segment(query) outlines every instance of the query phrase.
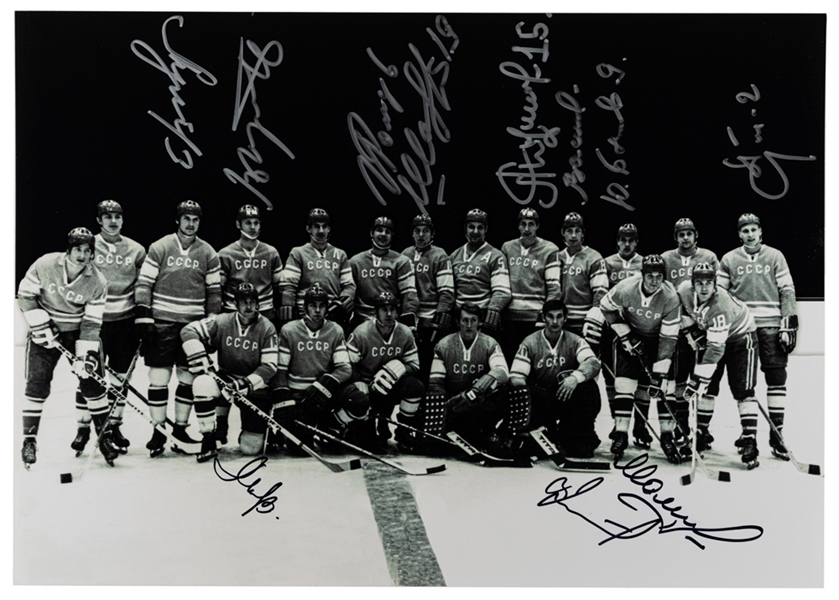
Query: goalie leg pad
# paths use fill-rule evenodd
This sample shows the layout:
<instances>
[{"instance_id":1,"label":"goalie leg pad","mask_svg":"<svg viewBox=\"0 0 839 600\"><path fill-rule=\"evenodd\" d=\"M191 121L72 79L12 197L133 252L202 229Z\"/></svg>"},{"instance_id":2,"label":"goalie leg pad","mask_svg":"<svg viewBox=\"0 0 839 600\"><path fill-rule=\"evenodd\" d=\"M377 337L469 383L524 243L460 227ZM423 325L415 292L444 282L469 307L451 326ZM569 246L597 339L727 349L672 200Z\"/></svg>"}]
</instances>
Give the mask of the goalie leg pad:
<instances>
[{"instance_id":1,"label":"goalie leg pad","mask_svg":"<svg viewBox=\"0 0 839 600\"><path fill-rule=\"evenodd\" d=\"M508 413L506 421L508 429L513 433L521 432L527 428L530 422L532 403L531 394L529 388L525 386L519 387L511 387L509 394Z\"/></svg>"},{"instance_id":2,"label":"goalie leg pad","mask_svg":"<svg viewBox=\"0 0 839 600\"><path fill-rule=\"evenodd\" d=\"M422 427L423 430L436 435L440 435L444 432L446 417L446 397L444 392L427 392L422 403L422 412L424 420Z\"/></svg>"}]
</instances>

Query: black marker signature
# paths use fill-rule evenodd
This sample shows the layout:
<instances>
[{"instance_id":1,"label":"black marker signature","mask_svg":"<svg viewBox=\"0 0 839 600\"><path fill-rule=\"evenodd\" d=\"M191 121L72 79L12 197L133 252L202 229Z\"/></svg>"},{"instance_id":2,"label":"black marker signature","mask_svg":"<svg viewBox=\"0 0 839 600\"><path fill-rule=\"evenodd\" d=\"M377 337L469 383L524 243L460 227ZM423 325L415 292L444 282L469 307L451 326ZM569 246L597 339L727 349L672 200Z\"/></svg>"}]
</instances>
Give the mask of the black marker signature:
<instances>
[{"instance_id":1,"label":"black marker signature","mask_svg":"<svg viewBox=\"0 0 839 600\"><path fill-rule=\"evenodd\" d=\"M266 514L274 510L277 497L272 495L275 491L284 484L281 482L276 483L263 494L259 496L254 490L255 486L261 482L261 478L257 478L251 483L244 482L243 479L250 477L260 469L266 466L268 459L264 456L260 456L250 461L240 468L235 475L225 470L217 456L214 460L214 469L217 476L223 481L229 482L234 481L247 488L248 493L258 500L247 510L240 515L245 516L255 509L257 513Z\"/></svg>"},{"instance_id":2,"label":"black marker signature","mask_svg":"<svg viewBox=\"0 0 839 600\"><path fill-rule=\"evenodd\" d=\"M184 127L192 134L194 130L193 124L185 119L182 109L186 104L178 93L186 82L180 72L185 69L195 73L198 80L206 85L215 86L218 80L207 70L176 52L171 47L169 43L166 28L170 22L177 21L179 27L183 27L183 17L178 15L166 19L161 29L162 40L171 61L170 66L166 65L157 52L144 42L140 40L133 40L130 45L132 52L139 58L167 75L172 83L168 88L171 94L173 106L178 117L171 124L151 110L146 112L162 124L184 142L189 149L183 149L183 159L177 157L171 146L168 135L164 142L167 151L172 161L190 170L193 166L193 159L190 150L198 156L202 156L202 152L188 136Z\"/></svg>"},{"instance_id":3,"label":"black marker signature","mask_svg":"<svg viewBox=\"0 0 839 600\"><path fill-rule=\"evenodd\" d=\"M629 525L610 518L598 520L589 517L571 506L573 500L589 493L601 485L603 477L594 478L575 489L564 476L553 480L545 489L546 496L538 502L537 506L559 505L569 512L584 520L607 536L598 543L599 546L616 539L626 540L640 537L652 531L661 534L683 532L685 538L701 549L707 548L697 538L722 542L749 542L759 539L763 534L763 527L756 525L744 525L715 528L698 527L696 522L691 521L689 516L681 513L682 507L673 505L677 501L671 497L662 499L659 494L665 485L662 481L651 477L657 469L656 465L644 466L650 457L646 453L635 458L622 467L615 461L614 466L632 483L641 488L641 494L627 493L616 494L619 503L633 512L632 519ZM590 504L584 508L591 510Z\"/></svg>"}]
</instances>

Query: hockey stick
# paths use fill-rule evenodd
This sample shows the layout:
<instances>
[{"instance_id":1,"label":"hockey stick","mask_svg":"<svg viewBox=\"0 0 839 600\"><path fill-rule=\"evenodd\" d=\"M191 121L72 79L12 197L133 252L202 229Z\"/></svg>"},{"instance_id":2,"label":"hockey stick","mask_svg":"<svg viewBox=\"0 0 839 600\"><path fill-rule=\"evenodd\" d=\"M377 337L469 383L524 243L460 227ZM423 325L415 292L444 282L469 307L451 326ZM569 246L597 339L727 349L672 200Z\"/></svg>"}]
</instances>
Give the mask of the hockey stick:
<instances>
[{"instance_id":1,"label":"hockey stick","mask_svg":"<svg viewBox=\"0 0 839 600\"><path fill-rule=\"evenodd\" d=\"M477 449L455 432L451 431L446 434L446 438L437 435L385 417L384 420L399 427L403 427L424 437L459 449L466 453L471 460L469 462L480 462L486 466L501 466L520 467L525 468L532 467L532 463L528 460L495 457Z\"/></svg>"},{"instance_id":2,"label":"hockey stick","mask_svg":"<svg viewBox=\"0 0 839 600\"><path fill-rule=\"evenodd\" d=\"M151 406L148 400L144 395L131 385L127 378L123 383L124 387L138 398L144 402L147 406ZM105 367L108 373L118 378L119 378L119 374L114 371L110 366L106 365ZM174 427L175 423L167 416L166 418L166 422L170 427Z\"/></svg>"},{"instance_id":3,"label":"hockey stick","mask_svg":"<svg viewBox=\"0 0 839 600\"><path fill-rule=\"evenodd\" d=\"M771 420L769 415L763 405L758 401L757 403L762 414L769 424L772 430L787 450L790 460L796 468L796 469L805 474L818 475L822 475L821 468L819 465L815 464L802 463L797 460L786 443L780 431L777 427Z\"/></svg>"},{"instance_id":4,"label":"hockey stick","mask_svg":"<svg viewBox=\"0 0 839 600\"><path fill-rule=\"evenodd\" d=\"M545 454L560 470L577 471L609 471L611 467L609 463L596 461L591 462L581 461L576 461L566 458L564 454L559 449L546 435L544 427L529 431L529 434Z\"/></svg>"},{"instance_id":5,"label":"hockey stick","mask_svg":"<svg viewBox=\"0 0 839 600\"><path fill-rule=\"evenodd\" d=\"M228 384L213 369L208 372L216 382L220 389L224 389L230 393L233 397L247 407L264 420L265 420L274 433L280 433L311 456L316 459L334 472L342 472L359 469L362 465L359 459L355 459L348 461L334 461L327 459L316 452L303 442L296 436L273 418L262 410L243 395L227 387Z\"/></svg>"},{"instance_id":6,"label":"hockey stick","mask_svg":"<svg viewBox=\"0 0 839 600\"><path fill-rule=\"evenodd\" d=\"M367 457L383 463L404 473L410 475L426 475L440 472L445 470L445 464L438 465L424 469L423 471L415 471L407 468L400 464L378 456L351 443L296 419L295 423L326 439L337 443Z\"/></svg>"},{"instance_id":7,"label":"hockey stick","mask_svg":"<svg viewBox=\"0 0 839 600\"><path fill-rule=\"evenodd\" d=\"M697 405L697 395L692 395L690 402L690 418L693 424L693 435L691 441L692 446L691 469L689 473L680 478L680 483L683 485L690 485L695 479L695 474L696 466L698 426Z\"/></svg>"}]
</instances>

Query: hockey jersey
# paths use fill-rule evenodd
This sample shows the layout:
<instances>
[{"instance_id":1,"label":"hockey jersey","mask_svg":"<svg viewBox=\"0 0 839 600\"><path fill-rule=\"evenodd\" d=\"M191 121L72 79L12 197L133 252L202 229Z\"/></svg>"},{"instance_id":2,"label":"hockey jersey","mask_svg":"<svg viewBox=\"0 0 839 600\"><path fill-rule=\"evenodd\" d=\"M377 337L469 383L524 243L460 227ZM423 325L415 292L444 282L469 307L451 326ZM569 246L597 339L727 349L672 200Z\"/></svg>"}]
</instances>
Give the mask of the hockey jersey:
<instances>
[{"instance_id":1,"label":"hockey jersey","mask_svg":"<svg viewBox=\"0 0 839 600\"><path fill-rule=\"evenodd\" d=\"M469 253L467 244L458 249L450 255L455 289L455 302L458 307L466 303L472 303L482 308L501 312L509 304L512 297L509 273L504 253L485 242L476 252Z\"/></svg>"},{"instance_id":2,"label":"hockey jersey","mask_svg":"<svg viewBox=\"0 0 839 600\"><path fill-rule=\"evenodd\" d=\"M404 324L396 323L393 330L386 340L379 331L375 318L362 323L351 333L347 343L350 360L354 369L354 380L370 384L376 373L388 362L395 359L400 360L406 368L406 374L416 374L419 370L419 357L414 337L410 329Z\"/></svg>"},{"instance_id":3,"label":"hockey jersey","mask_svg":"<svg viewBox=\"0 0 839 600\"><path fill-rule=\"evenodd\" d=\"M18 303L24 313L37 309L44 309L60 331L80 331L80 340L98 342L106 302L108 282L95 266L88 264L75 279L70 282L66 269L67 253L49 253L36 260L29 268L18 289Z\"/></svg>"},{"instance_id":4,"label":"hockey jersey","mask_svg":"<svg viewBox=\"0 0 839 600\"><path fill-rule=\"evenodd\" d=\"M715 253L709 250L697 247L694 253L687 256L681 255L677 249L673 249L665 251L661 255L666 267L665 280L670 282L677 290L682 282L691 280L693 269L696 265L703 263L708 263L716 270L719 266L719 262Z\"/></svg>"},{"instance_id":5,"label":"hockey jersey","mask_svg":"<svg viewBox=\"0 0 839 600\"><path fill-rule=\"evenodd\" d=\"M748 305L758 327L779 327L781 317L796 313L794 283L785 258L779 250L762 244L760 251L749 255L742 246L723 255L717 275L717 284Z\"/></svg>"},{"instance_id":6,"label":"hockey jersey","mask_svg":"<svg viewBox=\"0 0 839 600\"><path fill-rule=\"evenodd\" d=\"M315 283L319 283L329 296L330 304L341 296L355 298L356 289L347 255L344 251L329 244L321 252L310 243L306 243L291 250L281 277L281 306L296 306L298 316L305 316L303 303L305 292Z\"/></svg>"},{"instance_id":7,"label":"hockey jersey","mask_svg":"<svg viewBox=\"0 0 839 600\"><path fill-rule=\"evenodd\" d=\"M548 387L557 385L560 375L569 372L577 371L583 380L591 380L599 373L600 363L588 343L581 337L569 331L562 331L556 343L552 345L545 335L543 329L527 336L519 347L510 370L510 378L519 377L532 384Z\"/></svg>"},{"instance_id":8,"label":"hockey jersey","mask_svg":"<svg viewBox=\"0 0 839 600\"><path fill-rule=\"evenodd\" d=\"M97 268L105 277L108 282L108 293L104 313L104 322L123 320L132 316L135 304L134 294L137 279L146 256L146 252L142 245L131 239L123 236L115 243L107 242L101 234L95 235L95 253L93 261Z\"/></svg>"},{"instance_id":9,"label":"hockey jersey","mask_svg":"<svg viewBox=\"0 0 839 600\"><path fill-rule=\"evenodd\" d=\"M694 323L702 330L706 332L707 348L701 363L717 363L724 353L726 342L737 340L756 330L755 322L748 307L742 302L731 295L725 289L717 288L714 295L701 305L690 281L685 281L679 286L678 293L683 310L682 327L688 327Z\"/></svg>"},{"instance_id":10,"label":"hockey jersey","mask_svg":"<svg viewBox=\"0 0 839 600\"><path fill-rule=\"evenodd\" d=\"M658 336L659 340L657 360L671 357L676 347L681 318L679 297L674 287L666 280L654 294L647 296L642 292L643 278L635 277L624 281L612 288L600 302L600 306L605 318L609 323L626 322L633 331L643 336Z\"/></svg>"},{"instance_id":11,"label":"hockey jersey","mask_svg":"<svg viewBox=\"0 0 839 600\"><path fill-rule=\"evenodd\" d=\"M151 307L154 319L172 322L187 323L211 314L218 313L221 307L220 270L218 255L208 243L197 237L187 250L182 247L177 234L173 233L153 243L143 264L136 285L135 298L136 304Z\"/></svg>"},{"instance_id":12,"label":"hockey jersey","mask_svg":"<svg viewBox=\"0 0 839 600\"><path fill-rule=\"evenodd\" d=\"M451 263L447 253L441 248L432 245L418 251L413 245L402 252L411 262L413 268L419 304L418 316L421 325L429 326L433 321L436 312L449 312L454 305L454 287Z\"/></svg>"},{"instance_id":13,"label":"hockey jersey","mask_svg":"<svg viewBox=\"0 0 839 600\"><path fill-rule=\"evenodd\" d=\"M355 307L356 316L364 320L371 320L375 318L374 300L382 292L387 291L393 293L395 297L401 299L401 314L417 314L419 302L412 263L408 257L391 250L382 255L377 255L370 249L354 255L349 261L356 286Z\"/></svg>"},{"instance_id":14,"label":"hockey jersey","mask_svg":"<svg viewBox=\"0 0 839 600\"><path fill-rule=\"evenodd\" d=\"M485 334L478 332L470 347L465 346L460 333L449 334L436 345L429 378L429 389L440 389L452 396L470 388L473 381L490 372L500 384L506 383L509 376L509 370L502 351L496 340Z\"/></svg>"},{"instance_id":15,"label":"hockey jersey","mask_svg":"<svg viewBox=\"0 0 839 600\"><path fill-rule=\"evenodd\" d=\"M219 257L221 273L223 308L229 311L236 311L234 292L240 283L247 282L254 286L258 294L260 312L267 313L274 310L274 290L279 287L283 266L277 249L271 245L263 243L257 240L257 244L252 251L245 249L238 240L219 251Z\"/></svg>"},{"instance_id":16,"label":"hockey jersey","mask_svg":"<svg viewBox=\"0 0 839 600\"><path fill-rule=\"evenodd\" d=\"M562 264L562 277L561 284L563 300L567 307L569 324L581 325L588 310L599 303L608 290L608 282L605 263L600 253L587 246L582 246L581 250L572 256L568 252L567 248L561 251L559 257Z\"/></svg>"},{"instance_id":17,"label":"hockey jersey","mask_svg":"<svg viewBox=\"0 0 839 600\"><path fill-rule=\"evenodd\" d=\"M276 372L278 359L277 335L273 324L266 318L259 315L251 325L244 326L238 313L225 313L207 317L187 324L180 333L186 355L190 355L189 346L197 347L195 341L208 346L217 353L218 367L228 373L249 378L255 391L264 388Z\"/></svg>"},{"instance_id":18,"label":"hockey jersey","mask_svg":"<svg viewBox=\"0 0 839 600\"><path fill-rule=\"evenodd\" d=\"M507 260L512 298L506 309L505 317L510 320L536 322L544 304L548 300L561 298L561 288L560 284L561 268L558 256L559 248L553 243L538 237L536 242L528 248L523 245L520 239L505 242L501 249Z\"/></svg>"},{"instance_id":19,"label":"hockey jersey","mask_svg":"<svg viewBox=\"0 0 839 600\"><path fill-rule=\"evenodd\" d=\"M608 285L610 289L616 285L621 281L640 274L643 261L643 256L636 253L633 257L627 260L623 259L618 253L609 256L604 259L607 273Z\"/></svg>"},{"instance_id":20,"label":"hockey jersey","mask_svg":"<svg viewBox=\"0 0 839 600\"><path fill-rule=\"evenodd\" d=\"M324 374L328 374L340 384L348 381L352 373L352 369L342 328L331 321L325 321L320 329L316 330L309 329L304 318L287 323L281 328L279 336L279 359L277 376L272 384L274 388L288 388L295 392L305 391Z\"/></svg>"}]
</instances>

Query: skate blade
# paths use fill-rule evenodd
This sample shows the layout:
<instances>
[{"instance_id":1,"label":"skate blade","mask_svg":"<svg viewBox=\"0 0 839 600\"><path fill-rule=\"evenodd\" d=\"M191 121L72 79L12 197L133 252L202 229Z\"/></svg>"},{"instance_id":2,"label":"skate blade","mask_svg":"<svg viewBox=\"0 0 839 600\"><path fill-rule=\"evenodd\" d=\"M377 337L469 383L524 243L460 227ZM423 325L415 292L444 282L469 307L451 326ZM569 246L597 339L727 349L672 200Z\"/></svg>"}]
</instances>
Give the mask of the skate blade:
<instances>
[{"instance_id":1,"label":"skate blade","mask_svg":"<svg viewBox=\"0 0 839 600\"><path fill-rule=\"evenodd\" d=\"M77 458L82 456L84 452L83 450L78 450L76 451L75 452L75 457Z\"/></svg>"},{"instance_id":2,"label":"skate blade","mask_svg":"<svg viewBox=\"0 0 839 600\"><path fill-rule=\"evenodd\" d=\"M183 447L180 445L173 444L170 449L174 452L178 454L185 455L196 455L200 453L200 444L184 444ZM199 446L196 448L190 448L190 446Z\"/></svg>"}]
</instances>

